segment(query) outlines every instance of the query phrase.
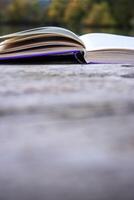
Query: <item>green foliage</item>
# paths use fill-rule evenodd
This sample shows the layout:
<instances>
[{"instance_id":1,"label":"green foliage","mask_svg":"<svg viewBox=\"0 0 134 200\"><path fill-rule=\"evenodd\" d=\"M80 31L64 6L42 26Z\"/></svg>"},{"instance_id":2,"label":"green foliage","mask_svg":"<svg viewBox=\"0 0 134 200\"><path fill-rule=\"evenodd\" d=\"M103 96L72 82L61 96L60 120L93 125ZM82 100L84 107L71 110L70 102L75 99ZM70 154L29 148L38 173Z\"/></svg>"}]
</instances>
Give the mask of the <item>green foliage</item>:
<instances>
[{"instance_id":1,"label":"green foliage","mask_svg":"<svg viewBox=\"0 0 134 200\"><path fill-rule=\"evenodd\" d=\"M117 1L112 1L110 2L111 8L113 15L114 16L116 21L118 25L127 26L129 26L131 24L131 20L134 16L134 1L132 0L119 0Z\"/></svg>"},{"instance_id":2,"label":"green foliage","mask_svg":"<svg viewBox=\"0 0 134 200\"><path fill-rule=\"evenodd\" d=\"M69 25L68 26L68 27L76 30L80 28L81 25L82 27L82 20L85 15L85 2L87 1L83 0L84 1L78 0L69 0L64 15L64 23Z\"/></svg>"},{"instance_id":3,"label":"green foliage","mask_svg":"<svg viewBox=\"0 0 134 200\"><path fill-rule=\"evenodd\" d=\"M8 7L7 8L7 13L8 19L9 21L18 22L26 22L33 21L33 22L38 20L39 18L39 12L40 10L39 5L37 0L33 0L31 4L31 1L27 0L19 1L21 0L13 0L11 4L10 3Z\"/></svg>"},{"instance_id":4,"label":"green foliage","mask_svg":"<svg viewBox=\"0 0 134 200\"><path fill-rule=\"evenodd\" d=\"M86 25L93 26L93 25L100 26L111 26L115 25L115 22L113 17L111 13L110 12L109 6L107 2L103 2L101 3L97 3L93 4L92 8L91 9L90 13L88 13L88 14L84 20L84 24Z\"/></svg>"},{"instance_id":5,"label":"green foliage","mask_svg":"<svg viewBox=\"0 0 134 200\"><path fill-rule=\"evenodd\" d=\"M68 0L60 0L60 1L58 0L54 0L54 2L53 0L48 8L47 13L48 22L52 23L53 24L63 24L64 22L63 17L66 7L68 3Z\"/></svg>"},{"instance_id":6,"label":"green foliage","mask_svg":"<svg viewBox=\"0 0 134 200\"><path fill-rule=\"evenodd\" d=\"M36 23L40 24L43 23L51 25L59 25L67 27L73 30L77 30L84 26L115 26L115 25L127 27L128 26L134 26L134 11L133 13L134 1L132 0L115 0L117 1L111 0L53 0L47 5L42 6L39 4L39 0L12 0L9 5L4 4L4 1L0 1L0 7L5 9L1 9L0 14L0 23L10 22L11 23Z\"/></svg>"}]
</instances>

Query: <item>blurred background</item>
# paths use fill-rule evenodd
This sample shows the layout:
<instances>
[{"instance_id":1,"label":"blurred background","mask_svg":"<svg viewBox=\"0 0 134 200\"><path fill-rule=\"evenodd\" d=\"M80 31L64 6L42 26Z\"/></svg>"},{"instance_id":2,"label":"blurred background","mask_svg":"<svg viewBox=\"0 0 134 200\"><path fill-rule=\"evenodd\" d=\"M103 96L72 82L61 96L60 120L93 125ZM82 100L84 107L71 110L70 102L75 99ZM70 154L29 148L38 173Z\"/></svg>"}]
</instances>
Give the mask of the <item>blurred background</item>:
<instances>
[{"instance_id":1,"label":"blurred background","mask_svg":"<svg viewBox=\"0 0 134 200\"><path fill-rule=\"evenodd\" d=\"M105 32L121 34L130 35L134 35L134 0L0 0L0 35L1 35L17 31L23 30L40 26L61 26L69 29L73 31L78 34L82 34L92 32Z\"/></svg>"}]
</instances>

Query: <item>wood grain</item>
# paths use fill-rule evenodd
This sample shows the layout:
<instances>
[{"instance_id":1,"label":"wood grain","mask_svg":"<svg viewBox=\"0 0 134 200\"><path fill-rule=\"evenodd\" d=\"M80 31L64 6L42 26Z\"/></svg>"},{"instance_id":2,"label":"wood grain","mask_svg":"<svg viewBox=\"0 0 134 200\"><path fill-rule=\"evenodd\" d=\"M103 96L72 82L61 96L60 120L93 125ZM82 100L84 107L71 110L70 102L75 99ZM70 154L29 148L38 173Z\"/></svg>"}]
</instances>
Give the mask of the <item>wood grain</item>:
<instances>
[{"instance_id":1,"label":"wood grain","mask_svg":"<svg viewBox=\"0 0 134 200\"><path fill-rule=\"evenodd\" d=\"M134 200L134 97L134 66L130 65L0 65L0 200L86 200L111 200L115 199L130 200Z\"/></svg>"}]
</instances>

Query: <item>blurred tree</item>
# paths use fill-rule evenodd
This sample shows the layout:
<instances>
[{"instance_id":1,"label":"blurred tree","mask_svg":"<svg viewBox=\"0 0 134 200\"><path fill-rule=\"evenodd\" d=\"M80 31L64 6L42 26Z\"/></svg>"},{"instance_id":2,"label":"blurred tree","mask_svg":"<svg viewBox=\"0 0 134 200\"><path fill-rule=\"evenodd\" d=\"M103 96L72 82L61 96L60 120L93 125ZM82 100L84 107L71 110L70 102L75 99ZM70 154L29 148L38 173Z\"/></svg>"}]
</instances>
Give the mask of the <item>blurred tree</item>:
<instances>
[{"instance_id":1,"label":"blurred tree","mask_svg":"<svg viewBox=\"0 0 134 200\"><path fill-rule=\"evenodd\" d=\"M4 24L7 20L12 23L36 23L40 24L41 23L45 23L51 25L61 25L69 28L75 31L77 31L85 25L87 26L98 25L100 26L115 25L127 27L128 26L134 26L134 14L133 10L134 4L134 0L115 0L117 1L109 0L52 0L46 4L41 4L41 0L9 0L9 4L7 0L0 0L0 22Z\"/></svg>"},{"instance_id":2,"label":"blurred tree","mask_svg":"<svg viewBox=\"0 0 134 200\"><path fill-rule=\"evenodd\" d=\"M103 2L101 3L97 3L93 4L93 5L90 12L88 13L83 22L85 25L92 26L110 26L115 25L115 21L113 17L110 12L109 6L107 2Z\"/></svg>"},{"instance_id":3,"label":"blurred tree","mask_svg":"<svg viewBox=\"0 0 134 200\"><path fill-rule=\"evenodd\" d=\"M84 0L83 1L79 0L68 0L68 2L64 15L64 23L68 25L68 27L75 31L79 31L79 30L82 26L82 21L85 15L90 1Z\"/></svg>"},{"instance_id":4,"label":"blurred tree","mask_svg":"<svg viewBox=\"0 0 134 200\"><path fill-rule=\"evenodd\" d=\"M5 1L4 0L0 0L0 23L3 22L5 22L6 19L5 12L4 12L6 8Z\"/></svg>"},{"instance_id":5,"label":"blurred tree","mask_svg":"<svg viewBox=\"0 0 134 200\"><path fill-rule=\"evenodd\" d=\"M39 22L40 23L42 15L41 9L41 5L39 4L39 0L32 0L31 5L29 7L29 21L37 22L38 23Z\"/></svg>"},{"instance_id":6,"label":"blurred tree","mask_svg":"<svg viewBox=\"0 0 134 200\"><path fill-rule=\"evenodd\" d=\"M2 22L3 14L0 10L0 24Z\"/></svg>"},{"instance_id":7,"label":"blurred tree","mask_svg":"<svg viewBox=\"0 0 134 200\"><path fill-rule=\"evenodd\" d=\"M25 22L29 23L27 22L32 22L39 21L40 17L40 11L39 4L38 0L33 0L32 2L28 0L22 0L24 1L17 0L13 0L9 6L7 7L7 11L8 19L9 21L17 23Z\"/></svg>"},{"instance_id":8,"label":"blurred tree","mask_svg":"<svg viewBox=\"0 0 134 200\"><path fill-rule=\"evenodd\" d=\"M115 19L117 23L117 25L124 26L124 27L126 26L130 26L131 24L132 19L134 16L134 0L116 0L118 1L109 0L109 4L114 17L115 17Z\"/></svg>"},{"instance_id":9,"label":"blurred tree","mask_svg":"<svg viewBox=\"0 0 134 200\"><path fill-rule=\"evenodd\" d=\"M59 0L61 1L57 0L53 0L53 2L52 0L47 10L47 12L45 16L46 17L48 22L54 25L64 24L62 23L64 22L63 19L64 14L67 4L68 4L68 0Z\"/></svg>"}]
</instances>

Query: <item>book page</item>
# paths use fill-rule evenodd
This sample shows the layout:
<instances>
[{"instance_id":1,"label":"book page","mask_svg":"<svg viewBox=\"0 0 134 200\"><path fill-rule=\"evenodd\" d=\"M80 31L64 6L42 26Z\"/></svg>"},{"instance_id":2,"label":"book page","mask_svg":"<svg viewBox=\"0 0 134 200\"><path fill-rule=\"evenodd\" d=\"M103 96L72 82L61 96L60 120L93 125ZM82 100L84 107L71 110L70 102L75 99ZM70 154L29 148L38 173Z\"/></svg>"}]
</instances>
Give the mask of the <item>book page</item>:
<instances>
[{"instance_id":1,"label":"book page","mask_svg":"<svg viewBox=\"0 0 134 200\"><path fill-rule=\"evenodd\" d=\"M62 36L60 35L61 36L54 34L55 35L46 34L38 35L38 34L33 36L20 38L20 37L15 40L14 38L8 39L1 43L0 46L0 53L4 53L23 50L29 49L35 47L35 48L40 47L48 48L49 47L57 46L57 48L61 46L61 45L65 47L72 47L77 49L78 48L82 50L84 50L83 49L79 43L75 40L71 38Z\"/></svg>"},{"instance_id":2,"label":"book page","mask_svg":"<svg viewBox=\"0 0 134 200\"><path fill-rule=\"evenodd\" d=\"M103 33L89 33L91 34L87 34L80 36L80 38L83 42L86 48L86 51L102 50L113 49L123 49L134 50L134 37L127 36L123 36L111 34Z\"/></svg>"},{"instance_id":3,"label":"book page","mask_svg":"<svg viewBox=\"0 0 134 200\"><path fill-rule=\"evenodd\" d=\"M19 32L6 35L2 36L0 36L0 40L12 38L18 37L22 37L35 35L39 34L37 35L46 34L51 34L55 35L53 34L60 35L66 37L71 38L77 41L83 45L82 41L80 39L76 34L69 30L59 27L53 27L49 26L47 27L41 27L33 29L31 29L24 31Z\"/></svg>"}]
</instances>

